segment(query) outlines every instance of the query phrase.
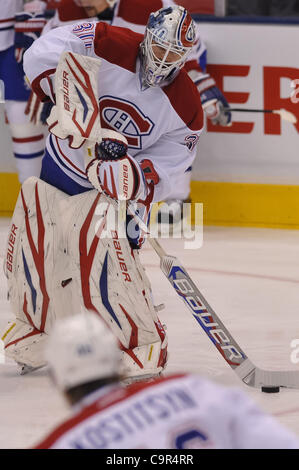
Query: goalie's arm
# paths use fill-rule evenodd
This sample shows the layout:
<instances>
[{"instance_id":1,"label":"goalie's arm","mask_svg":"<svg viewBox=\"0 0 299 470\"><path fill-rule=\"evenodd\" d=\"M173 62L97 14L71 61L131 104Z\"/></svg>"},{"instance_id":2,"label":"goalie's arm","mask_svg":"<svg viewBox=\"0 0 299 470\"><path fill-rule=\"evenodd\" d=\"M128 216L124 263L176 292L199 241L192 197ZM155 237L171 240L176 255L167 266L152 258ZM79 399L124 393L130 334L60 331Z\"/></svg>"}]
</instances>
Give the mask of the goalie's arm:
<instances>
[{"instance_id":1,"label":"goalie's arm","mask_svg":"<svg viewBox=\"0 0 299 470\"><path fill-rule=\"evenodd\" d=\"M55 103L55 86L54 79L55 73L61 54L65 51L69 51L84 55L88 55L88 49L86 49L83 41L73 34L74 25L70 25L57 28L47 33L36 40L28 50L24 53L24 70L27 78L33 90L42 102L51 100Z\"/></svg>"},{"instance_id":2,"label":"goalie's arm","mask_svg":"<svg viewBox=\"0 0 299 470\"><path fill-rule=\"evenodd\" d=\"M150 161L152 166L152 172L156 172L157 176L154 188L153 203L172 198L172 193L177 193L177 184L181 184L181 179L186 171L192 166L197 152L197 146L202 130L191 131L188 127L183 127L167 134L162 135L156 143L138 154L135 158L141 165L144 160Z\"/></svg>"}]
</instances>

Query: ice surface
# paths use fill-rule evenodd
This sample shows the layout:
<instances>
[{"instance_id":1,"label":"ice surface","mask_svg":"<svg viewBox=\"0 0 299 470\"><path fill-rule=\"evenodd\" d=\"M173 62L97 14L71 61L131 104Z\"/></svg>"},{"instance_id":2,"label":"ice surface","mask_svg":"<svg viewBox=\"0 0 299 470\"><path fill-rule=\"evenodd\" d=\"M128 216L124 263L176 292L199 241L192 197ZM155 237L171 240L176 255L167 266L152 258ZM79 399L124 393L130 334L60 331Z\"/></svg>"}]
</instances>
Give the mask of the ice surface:
<instances>
[{"instance_id":1,"label":"ice surface","mask_svg":"<svg viewBox=\"0 0 299 470\"><path fill-rule=\"evenodd\" d=\"M184 265L196 284L245 352L258 367L277 370L299 369L299 364L291 364L291 350L290 342L299 337L299 231L239 228L205 227L204 232L204 243L200 250L184 250L182 239L160 240L168 253L177 256ZM278 394L269 395L248 387L241 382L219 354L159 269L159 260L147 243L142 250L142 259L151 280L156 304L165 302L166 308L158 314L162 323L166 323L169 336L169 361L166 373L188 371L199 373L222 384L240 387L247 393L266 411L276 416L278 420L299 435L299 390L283 390ZM19 376L14 363L7 360L0 368L0 448L26 448L33 445L56 425L70 414L67 406L48 378L46 369L41 369L27 376ZM0 277L0 332L11 317L10 308L6 298L6 282L1 268ZM0 218L0 250L3 257L9 220Z\"/></svg>"}]
</instances>

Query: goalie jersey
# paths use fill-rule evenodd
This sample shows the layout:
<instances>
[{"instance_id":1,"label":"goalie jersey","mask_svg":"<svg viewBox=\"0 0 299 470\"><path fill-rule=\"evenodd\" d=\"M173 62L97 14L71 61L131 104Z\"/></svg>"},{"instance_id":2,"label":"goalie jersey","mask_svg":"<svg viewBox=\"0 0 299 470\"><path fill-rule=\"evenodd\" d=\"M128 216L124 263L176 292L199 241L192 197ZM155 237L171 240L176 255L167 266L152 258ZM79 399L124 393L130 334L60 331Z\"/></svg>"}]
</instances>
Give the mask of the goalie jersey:
<instances>
[{"instance_id":1,"label":"goalie jersey","mask_svg":"<svg viewBox=\"0 0 299 470\"><path fill-rule=\"evenodd\" d=\"M142 90L139 73L140 66L139 57L139 45L144 37L125 28L111 26L102 22L90 22L56 28L37 39L24 55L24 69L33 89L43 101L50 99L55 102L54 75L62 51L71 51L79 54L102 59L98 75L98 93L102 127L112 129L123 134L127 138L129 147L128 152L139 164L145 159L150 161L159 177L159 181L155 187L153 202L157 202L171 196L173 184L192 164L196 154L196 146L203 127L203 113L198 91L185 70L181 70L173 82L163 88L153 87ZM83 149L70 149L67 139L62 140L50 134L47 140L46 152L43 163L44 169L48 164L47 171L42 172L44 180L69 194L76 194L93 188L85 175L84 156Z\"/></svg>"},{"instance_id":2,"label":"goalie jersey","mask_svg":"<svg viewBox=\"0 0 299 470\"><path fill-rule=\"evenodd\" d=\"M299 439L272 417L262 412L244 393L237 389L220 386L194 375L174 375L148 383L133 384L127 388L107 386L85 397L73 409L72 417L57 428L52 433L36 446L37 449L149 449L280 449L299 449Z\"/></svg>"}]
</instances>

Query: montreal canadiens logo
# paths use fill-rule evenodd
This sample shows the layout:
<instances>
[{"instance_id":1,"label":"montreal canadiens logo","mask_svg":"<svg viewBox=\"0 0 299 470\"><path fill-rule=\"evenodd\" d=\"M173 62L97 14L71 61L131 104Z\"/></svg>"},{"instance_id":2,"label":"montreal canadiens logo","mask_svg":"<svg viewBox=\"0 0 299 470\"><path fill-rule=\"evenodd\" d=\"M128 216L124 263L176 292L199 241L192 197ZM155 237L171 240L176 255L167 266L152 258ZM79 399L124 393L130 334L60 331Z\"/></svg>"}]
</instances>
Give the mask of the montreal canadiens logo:
<instances>
[{"instance_id":1,"label":"montreal canadiens logo","mask_svg":"<svg viewBox=\"0 0 299 470\"><path fill-rule=\"evenodd\" d=\"M102 96L99 101L99 105L101 117L101 123L103 127L109 128L117 131L124 135L127 139L129 147L135 149L142 149L142 138L151 134L154 127L154 124L149 117L145 116L143 112L134 104L126 100L110 96Z\"/></svg>"},{"instance_id":2,"label":"montreal canadiens logo","mask_svg":"<svg viewBox=\"0 0 299 470\"><path fill-rule=\"evenodd\" d=\"M188 42L193 43L195 40L195 29L193 24L191 24L188 29L186 34L185 37Z\"/></svg>"},{"instance_id":3,"label":"montreal canadiens logo","mask_svg":"<svg viewBox=\"0 0 299 470\"><path fill-rule=\"evenodd\" d=\"M178 27L178 33L180 41L185 47L189 47L192 45L195 40L195 26L193 21L190 15L185 11L182 17L181 22Z\"/></svg>"}]
</instances>

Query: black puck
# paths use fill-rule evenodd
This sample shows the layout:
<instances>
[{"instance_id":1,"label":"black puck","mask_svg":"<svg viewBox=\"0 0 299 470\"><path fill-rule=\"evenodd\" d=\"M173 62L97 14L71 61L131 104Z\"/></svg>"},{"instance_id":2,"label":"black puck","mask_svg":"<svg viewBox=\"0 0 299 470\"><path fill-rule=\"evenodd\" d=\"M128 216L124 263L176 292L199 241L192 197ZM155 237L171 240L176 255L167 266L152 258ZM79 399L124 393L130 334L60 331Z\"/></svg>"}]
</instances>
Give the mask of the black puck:
<instances>
[{"instance_id":1,"label":"black puck","mask_svg":"<svg viewBox=\"0 0 299 470\"><path fill-rule=\"evenodd\" d=\"M262 392L267 393L276 393L280 392L280 387L278 386L262 386L261 389Z\"/></svg>"}]
</instances>

